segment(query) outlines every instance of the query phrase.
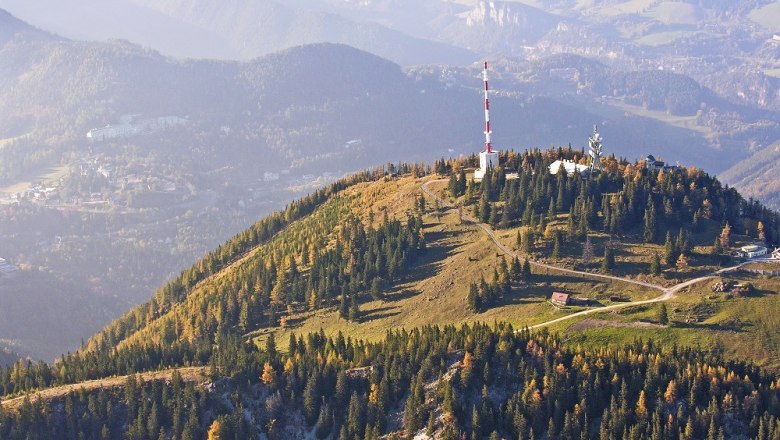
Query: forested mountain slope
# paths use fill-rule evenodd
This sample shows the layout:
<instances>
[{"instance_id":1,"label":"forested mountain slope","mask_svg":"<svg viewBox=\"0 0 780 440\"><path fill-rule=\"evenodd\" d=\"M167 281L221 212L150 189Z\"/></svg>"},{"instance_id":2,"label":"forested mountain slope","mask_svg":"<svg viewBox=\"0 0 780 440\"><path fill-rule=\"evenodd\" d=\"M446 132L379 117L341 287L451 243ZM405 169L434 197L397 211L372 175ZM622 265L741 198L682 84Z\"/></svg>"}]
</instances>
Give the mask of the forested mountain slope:
<instances>
[{"instance_id":1,"label":"forested mountain slope","mask_svg":"<svg viewBox=\"0 0 780 440\"><path fill-rule=\"evenodd\" d=\"M656 297L665 285L700 276L728 259L729 247L745 240L778 241L779 215L745 199L704 172L693 168L650 171L641 164L608 157L598 178L547 173L553 159L582 157L582 150L560 149L502 153L502 165L517 171L517 179L507 180L502 166L479 184L467 177L476 157L437 162L434 166L400 164L359 173L293 203L225 243L155 293L151 300L124 315L90 340L84 348L53 365L18 363L0 374L0 394L11 395L43 387L103 377L195 365L209 366L212 383L201 387L173 376L171 383L127 381L124 388L51 396L0 414L0 433L12 439L32 433L46 437L82 433L88 438L198 437L211 430L231 439L262 432L278 439L313 429L320 439L332 434L345 438L373 438L388 433L407 436L422 430L447 439L462 433L530 438L539 435L664 437L682 431L687 436L766 436L777 431L776 376L733 359L746 356L739 346L722 347L718 324L684 322L675 314L658 325L673 333L698 331L713 342L703 351L644 341L619 347L585 339L579 348L564 344L558 336L516 330L569 315L582 306L554 307L546 301L550 291L561 289L587 299L589 307L599 308L617 291L632 301ZM522 256L497 255L492 241L462 218L465 210L495 229L497 238ZM589 243L605 256L576 262L577 277L529 263L530 259L568 268L579 251ZM422 184L463 207L450 210L422 195ZM755 321L760 334L741 328L738 343L748 347L764 335L764 322ZM761 298L748 295L723 307L754 304ZM705 296L694 290L679 292L680 300L692 301ZM473 323L488 320L513 322L488 327ZM616 276L610 279L589 276L589 271ZM564 235L576 247L562 245Z\"/></svg>"},{"instance_id":2,"label":"forested mountain slope","mask_svg":"<svg viewBox=\"0 0 780 440\"><path fill-rule=\"evenodd\" d=\"M69 394L51 401L26 402L18 411L0 411L0 435L9 439L82 437L86 439L141 438L203 438L238 439L253 438L262 433L275 440L313 434L317 438L394 438L509 438L532 439L542 436L568 438L638 439L687 438L774 438L778 433L778 377L742 363L726 363L713 354L688 349L660 348L653 341L638 341L620 348L590 350L568 347L557 336L517 330L506 324L453 327L427 327L410 331L389 331L382 342L372 343L315 333L290 340L283 355L273 345L254 353L243 343L231 347L231 353L213 363L214 377L231 377L200 387L175 375L169 382L127 379L124 387Z\"/></svg>"},{"instance_id":3,"label":"forested mountain slope","mask_svg":"<svg viewBox=\"0 0 780 440\"><path fill-rule=\"evenodd\" d=\"M545 299L556 288L586 297L597 307L617 292L630 299L648 299L657 296L664 287L703 275L728 262L729 246L753 237L776 243L780 234L777 214L747 200L698 169L652 172L641 166L612 158L605 159L605 172L595 179L556 176L543 172L555 157L577 157L581 152L559 149L506 154L503 163L519 172L517 180L504 180L498 172L480 184L468 183L461 171L439 183L443 195L447 194L485 223L492 224L501 240L521 256L495 254L492 242L471 226L459 221L456 211L444 212L438 204L422 199L421 186L429 169L420 165L403 165L361 173L317 192L264 219L215 250L158 291L149 302L130 311L87 342L86 348L61 360L64 367L43 381L60 383L176 365L209 363L215 359L214 345L233 337L262 344L271 332L282 340L292 332L326 328L331 335L339 331L380 338L387 328L486 320L509 320L518 326L540 323L569 314L570 310L551 308ZM527 260L542 259L560 267L579 269L584 276L575 278L549 269L527 268ZM457 162L438 162L434 169L443 175L474 164L474 157ZM622 276L627 280L588 278L587 270ZM735 238L724 239L720 226L727 224ZM19 391L20 383L5 382L6 392ZM49 367L43 365L28 370L34 378ZM585 259L581 246L591 246L591 255ZM386 172L403 174L392 179Z\"/></svg>"}]
</instances>

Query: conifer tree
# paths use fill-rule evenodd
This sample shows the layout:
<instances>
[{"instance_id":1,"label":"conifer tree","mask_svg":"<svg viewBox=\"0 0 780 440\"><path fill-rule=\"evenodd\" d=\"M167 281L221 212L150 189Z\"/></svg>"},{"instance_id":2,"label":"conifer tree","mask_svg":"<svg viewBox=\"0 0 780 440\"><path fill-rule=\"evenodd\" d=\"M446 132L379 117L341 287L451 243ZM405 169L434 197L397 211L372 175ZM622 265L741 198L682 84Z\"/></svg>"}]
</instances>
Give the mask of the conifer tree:
<instances>
[{"instance_id":1,"label":"conifer tree","mask_svg":"<svg viewBox=\"0 0 780 440\"><path fill-rule=\"evenodd\" d=\"M668 230L667 233L664 248L664 260L667 266L672 266L676 262L677 256L677 252L674 243L672 242L671 235Z\"/></svg>"},{"instance_id":2,"label":"conifer tree","mask_svg":"<svg viewBox=\"0 0 780 440\"><path fill-rule=\"evenodd\" d=\"M583 246L582 259L583 263L588 264L592 261L595 255L594 247L589 236L587 236L585 242Z\"/></svg>"},{"instance_id":3,"label":"conifer tree","mask_svg":"<svg viewBox=\"0 0 780 440\"><path fill-rule=\"evenodd\" d=\"M360 316L360 312L356 294L352 294L350 300L350 305L349 309L348 316L349 321L356 322Z\"/></svg>"},{"instance_id":4,"label":"conifer tree","mask_svg":"<svg viewBox=\"0 0 780 440\"><path fill-rule=\"evenodd\" d=\"M489 202L487 194L483 192L478 205L477 206L476 216L481 223L486 223L489 221L491 212L491 205Z\"/></svg>"},{"instance_id":5,"label":"conifer tree","mask_svg":"<svg viewBox=\"0 0 780 440\"><path fill-rule=\"evenodd\" d=\"M313 425L316 421L320 412L320 380L319 373L316 371L309 375L303 394L303 410L308 424Z\"/></svg>"},{"instance_id":6,"label":"conifer tree","mask_svg":"<svg viewBox=\"0 0 780 440\"><path fill-rule=\"evenodd\" d=\"M615 260L614 251L612 248L611 244L607 244L604 251L604 255L601 268L603 272L608 273L614 269L615 265Z\"/></svg>"},{"instance_id":7,"label":"conifer tree","mask_svg":"<svg viewBox=\"0 0 780 440\"><path fill-rule=\"evenodd\" d=\"M522 277L522 267L517 256L513 256L512 261L509 272L510 274L510 279L515 282L521 281Z\"/></svg>"},{"instance_id":8,"label":"conifer tree","mask_svg":"<svg viewBox=\"0 0 780 440\"><path fill-rule=\"evenodd\" d=\"M487 222L489 224L492 226L497 226L498 224L499 219L498 214L497 207L495 204L491 204L489 212L490 212Z\"/></svg>"},{"instance_id":9,"label":"conifer tree","mask_svg":"<svg viewBox=\"0 0 780 440\"><path fill-rule=\"evenodd\" d=\"M449 178L448 186L448 190L451 196L453 197L457 197L460 195L459 192L459 187L458 183L457 178L454 174L451 174Z\"/></svg>"},{"instance_id":10,"label":"conifer tree","mask_svg":"<svg viewBox=\"0 0 780 440\"><path fill-rule=\"evenodd\" d=\"M349 304L347 303L347 299L346 297L347 295L345 291L343 291L340 298L339 315L342 319L348 319L349 315Z\"/></svg>"},{"instance_id":11,"label":"conifer tree","mask_svg":"<svg viewBox=\"0 0 780 440\"><path fill-rule=\"evenodd\" d=\"M650 266L650 273L653 275L660 275L661 273L661 263L659 254L657 252L653 254L653 257Z\"/></svg>"},{"instance_id":12,"label":"conifer tree","mask_svg":"<svg viewBox=\"0 0 780 440\"><path fill-rule=\"evenodd\" d=\"M648 199L647 208L645 209L644 224L644 235L643 235L645 243L651 243L655 242L656 238L657 225L656 222L655 206L651 199Z\"/></svg>"},{"instance_id":13,"label":"conifer tree","mask_svg":"<svg viewBox=\"0 0 780 440\"><path fill-rule=\"evenodd\" d=\"M663 325L667 325L669 321L668 318L668 312L667 307L665 303L661 303L659 310L658 316L658 320L659 324Z\"/></svg>"},{"instance_id":14,"label":"conifer tree","mask_svg":"<svg viewBox=\"0 0 780 440\"><path fill-rule=\"evenodd\" d=\"M477 285L471 282L467 298L467 305L470 310L475 313L479 311L479 294Z\"/></svg>"},{"instance_id":15,"label":"conifer tree","mask_svg":"<svg viewBox=\"0 0 780 440\"><path fill-rule=\"evenodd\" d=\"M499 222L499 226L501 229L505 229L509 227L511 220L509 213L509 208L505 205Z\"/></svg>"},{"instance_id":16,"label":"conifer tree","mask_svg":"<svg viewBox=\"0 0 780 440\"><path fill-rule=\"evenodd\" d=\"M551 256L551 258L556 259L560 258L560 249L561 243L560 234L557 230L554 234L553 239L553 248Z\"/></svg>"},{"instance_id":17,"label":"conifer tree","mask_svg":"<svg viewBox=\"0 0 780 440\"><path fill-rule=\"evenodd\" d=\"M532 276L532 272L530 263L528 259L526 258L523 263L523 278L526 282L530 282Z\"/></svg>"}]
</instances>

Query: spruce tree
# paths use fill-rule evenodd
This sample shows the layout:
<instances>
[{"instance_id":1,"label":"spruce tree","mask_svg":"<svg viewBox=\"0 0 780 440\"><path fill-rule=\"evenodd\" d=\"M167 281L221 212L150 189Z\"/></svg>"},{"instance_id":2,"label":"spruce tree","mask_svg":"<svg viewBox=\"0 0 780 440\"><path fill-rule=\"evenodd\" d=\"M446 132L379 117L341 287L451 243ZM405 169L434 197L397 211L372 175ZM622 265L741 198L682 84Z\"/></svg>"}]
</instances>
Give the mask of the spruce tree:
<instances>
[{"instance_id":1,"label":"spruce tree","mask_svg":"<svg viewBox=\"0 0 780 440\"><path fill-rule=\"evenodd\" d=\"M357 294L352 294L350 300L350 305L349 309L348 316L349 321L356 322L359 318L360 314L359 307L357 299Z\"/></svg>"},{"instance_id":2,"label":"spruce tree","mask_svg":"<svg viewBox=\"0 0 780 440\"><path fill-rule=\"evenodd\" d=\"M614 251L612 248L611 244L606 244L604 251L604 255L601 268L604 273L610 273L614 269L615 265L615 260Z\"/></svg>"},{"instance_id":3,"label":"spruce tree","mask_svg":"<svg viewBox=\"0 0 780 440\"><path fill-rule=\"evenodd\" d=\"M512 281L517 282L521 280L522 274L522 267L517 256L514 256L510 267L510 277Z\"/></svg>"},{"instance_id":4,"label":"spruce tree","mask_svg":"<svg viewBox=\"0 0 780 440\"><path fill-rule=\"evenodd\" d=\"M523 271L522 269L523 277L524 281L529 282L531 281L532 273L531 266L529 260L526 258L523 263Z\"/></svg>"},{"instance_id":5,"label":"spruce tree","mask_svg":"<svg viewBox=\"0 0 780 440\"><path fill-rule=\"evenodd\" d=\"M556 230L553 237L553 248L551 256L551 258L556 259L560 258L560 248L561 244L560 233Z\"/></svg>"},{"instance_id":6,"label":"spruce tree","mask_svg":"<svg viewBox=\"0 0 780 440\"><path fill-rule=\"evenodd\" d=\"M655 206L651 199L648 199L647 209L645 209L644 224L644 236L643 236L645 243L651 243L655 242L656 238L656 232L657 228L655 210Z\"/></svg>"},{"instance_id":7,"label":"spruce tree","mask_svg":"<svg viewBox=\"0 0 780 440\"><path fill-rule=\"evenodd\" d=\"M449 178L448 186L448 190L449 192L452 197L457 197L460 195L459 192L459 187L457 179L455 175L451 174Z\"/></svg>"},{"instance_id":8,"label":"spruce tree","mask_svg":"<svg viewBox=\"0 0 780 440\"><path fill-rule=\"evenodd\" d=\"M347 319L349 315L349 306L347 302L346 295L347 297L346 292L342 292L340 300L339 312L339 316L344 319Z\"/></svg>"},{"instance_id":9,"label":"spruce tree","mask_svg":"<svg viewBox=\"0 0 780 440\"><path fill-rule=\"evenodd\" d=\"M658 314L658 320L659 324L663 325L667 325L669 321L668 318L668 312L667 307L665 303L661 303Z\"/></svg>"},{"instance_id":10,"label":"spruce tree","mask_svg":"<svg viewBox=\"0 0 780 440\"><path fill-rule=\"evenodd\" d=\"M588 264L592 261L595 255L594 247L589 236L587 236L583 248L582 259L583 263Z\"/></svg>"},{"instance_id":11,"label":"spruce tree","mask_svg":"<svg viewBox=\"0 0 780 440\"><path fill-rule=\"evenodd\" d=\"M491 206L489 202L487 194L483 192L483 193L480 199L476 213L478 220L483 223L487 223L490 218L491 210Z\"/></svg>"},{"instance_id":12,"label":"spruce tree","mask_svg":"<svg viewBox=\"0 0 780 440\"><path fill-rule=\"evenodd\" d=\"M664 261L667 266L672 266L675 262L677 258L676 250L669 231L667 233L664 248Z\"/></svg>"},{"instance_id":13,"label":"spruce tree","mask_svg":"<svg viewBox=\"0 0 780 440\"><path fill-rule=\"evenodd\" d=\"M653 275L660 275L661 271L661 260L659 255L656 251L653 255L650 266L650 273Z\"/></svg>"},{"instance_id":14,"label":"spruce tree","mask_svg":"<svg viewBox=\"0 0 780 440\"><path fill-rule=\"evenodd\" d=\"M509 227L511 221L509 213L509 209L507 205L505 205L502 213L500 222L499 223L499 227L503 229L505 229Z\"/></svg>"},{"instance_id":15,"label":"spruce tree","mask_svg":"<svg viewBox=\"0 0 780 440\"><path fill-rule=\"evenodd\" d=\"M467 305L470 310L475 313L479 311L479 294L477 285L471 282L467 298Z\"/></svg>"}]
</instances>

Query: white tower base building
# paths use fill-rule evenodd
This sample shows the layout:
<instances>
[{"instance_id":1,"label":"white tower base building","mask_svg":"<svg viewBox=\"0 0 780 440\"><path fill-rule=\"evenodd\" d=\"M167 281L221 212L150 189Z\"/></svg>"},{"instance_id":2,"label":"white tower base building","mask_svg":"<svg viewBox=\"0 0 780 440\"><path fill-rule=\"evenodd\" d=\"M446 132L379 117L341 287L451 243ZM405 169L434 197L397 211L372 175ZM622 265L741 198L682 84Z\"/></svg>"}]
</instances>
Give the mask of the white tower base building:
<instances>
[{"instance_id":1,"label":"white tower base building","mask_svg":"<svg viewBox=\"0 0 780 440\"><path fill-rule=\"evenodd\" d=\"M498 167L499 163L498 153L493 151L489 152L485 151L481 151L479 155L480 159L480 168L475 171L474 176L475 180L480 180L484 177L486 173L489 168L494 169Z\"/></svg>"}]
</instances>

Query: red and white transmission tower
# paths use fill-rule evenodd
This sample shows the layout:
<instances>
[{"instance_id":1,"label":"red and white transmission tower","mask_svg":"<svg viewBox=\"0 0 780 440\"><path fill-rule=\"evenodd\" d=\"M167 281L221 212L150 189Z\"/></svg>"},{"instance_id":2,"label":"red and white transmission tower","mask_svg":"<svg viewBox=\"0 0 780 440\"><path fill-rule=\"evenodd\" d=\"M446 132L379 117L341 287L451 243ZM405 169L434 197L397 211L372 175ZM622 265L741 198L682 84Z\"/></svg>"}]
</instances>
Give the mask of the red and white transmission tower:
<instances>
[{"instance_id":1,"label":"red and white transmission tower","mask_svg":"<svg viewBox=\"0 0 780 440\"><path fill-rule=\"evenodd\" d=\"M493 151L491 135L492 135L489 112L490 108L489 99L488 62L485 60L483 73L484 87L485 122L485 150L479 153L480 164L480 168L475 171L474 176L475 180L480 180L485 176L489 169L497 168L499 164L498 152Z\"/></svg>"},{"instance_id":2,"label":"red and white transmission tower","mask_svg":"<svg viewBox=\"0 0 780 440\"><path fill-rule=\"evenodd\" d=\"M483 74L484 86L485 117L485 150L488 154L492 152L491 134L492 133L491 129L489 111L490 108L489 103L489 98L488 94L489 92L488 69L488 62L485 60Z\"/></svg>"}]
</instances>

